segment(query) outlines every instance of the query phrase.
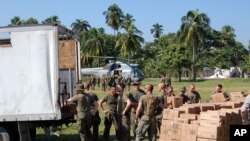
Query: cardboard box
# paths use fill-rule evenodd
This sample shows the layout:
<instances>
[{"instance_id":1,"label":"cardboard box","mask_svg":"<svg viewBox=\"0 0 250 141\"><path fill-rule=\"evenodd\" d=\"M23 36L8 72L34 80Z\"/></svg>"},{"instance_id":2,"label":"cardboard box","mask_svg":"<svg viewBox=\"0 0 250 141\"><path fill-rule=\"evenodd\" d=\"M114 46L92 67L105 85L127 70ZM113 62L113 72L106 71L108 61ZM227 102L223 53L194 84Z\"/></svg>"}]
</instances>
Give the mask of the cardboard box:
<instances>
[{"instance_id":1,"label":"cardboard box","mask_svg":"<svg viewBox=\"0 0 250 141\"><path fill-rule=\"evenodd\" d=\"M200 107L201 110L200 111L202 112L210 110L215 110L215 105L213 104L201 104Z\"/></svg>"},{"instance_id":2,"label":"cardboard box","mask_svg":"<svg viewBox=\"0 0 250 141\"><path fill-rule=\"evenodd\" d=\"M185 112L178 109L164 109L163 112L163 119L167 120L168 119L178 118L179 117L181 113L183 113Z\"/></svg>"},{"instance_id":3,"label":"cardboard box","mask_svg":"<svg viewBox=\"0 0 250 141\"><path fill-rule=\"evenodd\" d=\"M161 131L161 132L164 131L170 131L171 130L171 126L172 120L162 120Z\"/></svg>"},{"instance_id":4,"label":"cardboard box","mask_svg":"<svg viewBox=\"0 0 250 141\"><path fill-rule=\"evenodd\" d=\"M167 101L170 102L172 101L172 104L173 108L178 108L183 105L183 98L179 96L170 96L172 97L168 97Z\"/></svg>"},{"instance_id":5,"label":"cardboard box","mask_svg":"<svg viewBox=\"0 0 250 141\"><path fill-rule=\"evenodd\" d=\"M244 93L242 92L230 92L230 98L232 102L238 102L239 98L241 100L243 97L244 99Z\"/></svg>"},{"instance_id":6,"label":"cardboard box","mask_svg":"<svg viewBox=\"0 0 250 141\"><path fill-rule=\"evenodd\" d=\"M218 127L213 127L203 126L199 126L198 128L198 132L197 136L201 138L215 139L219 139L223 140L224 138L228 138L227 135L228 133L225 132L229 132L229 128L228 130L229 127L222 126Z\"/></svg>"},{"instance_id":7,"label":"cardboard box","mask_svg":"<svg viewBox=\"0 0 250 141\"><path fill-rule=\"evenodd\" d=\"M200 107L198 106L193 106L193 104L191 105L185 105L179 108L179 110L186 112L184 113L193 114L199 114L200 112Z\"/></svg>"},{"instance_id":8,"label":"cardboard box","mask_svg":"<svg viewBox=\"0 0 250 141\"><path fill-rule=\"evenodd\" d=\"M182 136L181 141L196 141L198 129L198 125L186 124L182 124Z\"/></svg>"},{"instance_id":9,"label":"cardboard box","mask_svg":"<svg viewBox=\"0 0 250 141\"><path fill-rule=\"evenodd\" d=\"M193 120L190 119L178 118L174 118L173 121L175 121L179 123L183 123L188 124Z\"/></svg>"},{"instance_id":10,"label":"cardboard box","mask_svg":"<svg viewBox=\"0 0 250 141\"><path fill-rule=\"evenodd\" d=\"M200 120L194 120L190 122L191 124L200 125Z\"/></svg>"},{"instance_id":11,"label":"cardboard box","mask_svg":"<svg viewBox=\"0 0 250 141\"><path fill-rule=\"evenodd\" d=\"M229 139L217 140L219 139L211 139L201 138L197 138L197 141L229 141Z\"/></svg>"},{"instance_id":12,"label":"cardboard box","mask_svg":"<svg viewBox=\"0 0 250 141\"><path fill-rule=\"evenodd\" d=\"M204 119L200 120L199 124L200 122L200 126L206 126L213 127L217 127L225 125L225 124L224 120L202 120Z\"/></svg>"},{"instance_id":13,"label":"cardboard box","mask_svg":"<svg viewBox=\"0 0 250 141\"><path fill-rule=\"evenodd\" d=\"M180 114L180 118L193 120L197 120L197 118L198 114L193 114L183 113L185 114Z\"/></svg>"},{"instance_id":14,"label":"cardboard box","mask_svg":"<svg viewBox=\"0 0 250 141\"><path fill-rule=\"evenodd\" d=\"M226 100L226 99L223 93L215 93L217 94L212 94L211 97L213 102L225 102Z\"/></svg>"}]
</instances>

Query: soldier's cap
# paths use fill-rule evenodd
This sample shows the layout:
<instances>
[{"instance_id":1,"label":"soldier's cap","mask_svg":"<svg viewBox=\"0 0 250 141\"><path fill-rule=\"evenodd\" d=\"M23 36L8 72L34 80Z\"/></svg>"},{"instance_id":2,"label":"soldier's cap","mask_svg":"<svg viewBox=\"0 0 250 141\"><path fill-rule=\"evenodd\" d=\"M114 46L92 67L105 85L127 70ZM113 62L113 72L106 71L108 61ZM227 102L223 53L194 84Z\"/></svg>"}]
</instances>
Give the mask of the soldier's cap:
<instances>
[{"instance_id":1,"label":"soldier's cap","mask_svg":"<svg viewBox=\"0 0 250 141\"><path fill-rule=\"evenodd\" d=\"M186 87L181 87L180 90L180 92L185 92L186 91Z\"/></svg>"},{"instance_id":2,"label":"soldier's cap","mask_svg":"<svg viewBox=\"0 0 250 141\"><path fill-rule=\"evenodd\" d=\"M76 86L76 90L84 90L84 85L82 84L77 84Z\"/></svg>"},{"instance_id":3,"label":"soldier's cap","mask_svg":"<svg viewBox=\"0 0 250 141\"><path fill-rule=\"evenodd\" d=\"M135 81L131 84L134 85L140 85L142 83L138 81Z\"/></svg>"}]
</instances>

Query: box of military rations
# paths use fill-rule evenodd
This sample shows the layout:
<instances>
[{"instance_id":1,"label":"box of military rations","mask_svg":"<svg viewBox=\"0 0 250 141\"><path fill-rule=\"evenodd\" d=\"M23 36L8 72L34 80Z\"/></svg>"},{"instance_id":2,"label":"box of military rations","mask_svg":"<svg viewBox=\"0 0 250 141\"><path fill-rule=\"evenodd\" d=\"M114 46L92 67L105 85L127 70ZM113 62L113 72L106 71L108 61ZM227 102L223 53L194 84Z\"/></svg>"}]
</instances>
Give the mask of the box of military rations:
<instances>
[{"instance_id":1,"label":"box of military rations","mask_svg":"<svg viewBox=\"0 0 250 141\"><path fill-rule=\"evenodd\" d=\"M201 138L217 139L224 140L222 139L227 138L227 136L229 133L229 127L227 126L218 126L220 127L212 126L214 127L210 126L212 127L206 126L199 126L198 128L198 132L197 136Z\"/></svg>"},{"instance_id":2,"label":"box of military rations","mask_svg":"<svg viewBox=\"0 0 250 141\"><path fill-rule=\"evenodd\" d=\"M183 105L183 98L179 96L170 96L172 97L168 97L167 101L169 102L173 102L172 103L173 108L178 108Z\"/></svg>"},{"instance_id":3,"label":"box of military rations","mask_svg":"<svg viewBox=\"0 0 250 141\"><path fill-rule=\"evenodd\" d=\"M181 110L186 112L184 113L195 114L199 114L200 112L200 106L195 104L185 104L179 108Z\"/></svg>"},{"instance_id":4,"label":"box of military rations","mask_svg":"<svg viewBox=\"0 0 250 141\"><path fill-rule=\"evenodd\" d=\"M211 95L212 101L213 102L225 102L226 100L226 99L223 93L216 93Z\"/></svg>"},{"instance_id":5,"label":"box of military rations","mask_svg":"<svg viewBox=\"0 0 250 141\"><path fill-rule=\"evenodd\" d=\"M225 138L222 140L216 139L212 139L202 138L197 138L197 141L228 141L230 140Z\"/></svg>"},{"instance_id":6,"label":"box of military rations","mask_svg":"<svg viewBox=\"0 0 250 141\"><path fill-rule=\"evenodd\" d=\"M193 114L183 113L185 114L180 114L180 118L193 120L197 120L197 118L198 114Z\"/></svg>"},{"instance_id":7,"label":"box of military rations","mask_svg":"<svg viewBox=\"0 0 250 141\"><path fill-rule=\"evenodd\" d=\"M230 92L230 98L232 102L239 102L243 100L244 102L244 93L242 92Z\"/></svg>"},{"instance_id":8,"label":"box of military rations","mask_svg":"<svg viewBox=\"0 0 250 141\"><path fill-rule=\"evenodd\" d=\"M181 113L183 113L185 112L178 109L164 109L163 112L163 119L171 119L178 118L179 117Z\"/></svg>"}]
</instances>

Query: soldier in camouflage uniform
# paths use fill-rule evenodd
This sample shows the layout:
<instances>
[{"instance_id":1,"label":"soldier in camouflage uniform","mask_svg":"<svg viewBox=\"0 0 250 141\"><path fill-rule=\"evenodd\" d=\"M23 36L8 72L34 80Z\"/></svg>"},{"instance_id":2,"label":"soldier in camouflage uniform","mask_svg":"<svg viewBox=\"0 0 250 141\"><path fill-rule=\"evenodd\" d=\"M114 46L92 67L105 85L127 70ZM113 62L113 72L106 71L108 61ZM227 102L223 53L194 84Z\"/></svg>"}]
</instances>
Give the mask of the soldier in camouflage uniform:
<instances>
[{"instance_id":1,"label":"soldier in camouflage uniform","mask_svg":"<svg viewBox=\"0 0 250 141\"><path fill-rule=\"evenodd\" d=\"M114 124L117 138L120 139L120 133L119 135L120 128L119 130L118 120L119 118L117 110L119 94L116 91L116 87L114 84L112 87L111 85L111 90L110 94L109 94L105 96L100 100L100 104L101 108L105 114L104 124L105 126L103 136L105 141L107 141L109 140L110 130L112 123ZM103 105L104 101L106 104L108 109L104 110Z\"/></svg>"},{"instance_id":2,"label":"soldier in camouflage uniform","mask_svg":"<svg viewBox=\"0 0 250 141\"><path fill-rule=\"evenodd\" d=\"M168 96L175 96L174 91L172 86L169 86L165 88L166 91Z\"/></svg>"},{"instance_id":3,"label":"soldier in camouflage uniform","mask_svg":"<svg viewBox=\"0 0 250 141\"><path fill-rule=\"evenodd\" d=\"M186 94L186 87L183 87L180 89L179 96L183 98L183 104L188 103L189 103L189 99Z\"/></svg>"},{"instance_id":4,"label":"soldier in camouflage uniform","mask_svg":"<svg viewBox=\"0 0 250 141\"><path fill-rule=\"evenodd\" d=\"M130 91L130 88L132 80L130 74L126 80L126 84L128 88L128 91Z\"/></svg>"},{"instance_id":5,"label":"soldier in camouflage uniform","mask_svg":"<svg viewBox=\"0 0 250 141\"><path fill-rule=\"evenodd\" d=\"M94 105L96 104L95 102L89 94L85 93L84 92L83 85L78 83L76 87L77 95L73 96L72 98L68 99L68 102L76 102L77 106L77 123L78 129L80 136L81 141L91 141L92 139L92 135L90 131L91 122L90 111L90 105Z\"/></svg>"},{"instance_id":6,"label":"soldier in camouflage uniform","mask_svg":"<svg viewBox=\"0 0 250 141\"><path fill-rule=\"evenodd\" d=\"M189 102L189 104L196 103L200 103L201 97L199 93L199 91L198 93L195 89L195 85L193 84L191 84L189 88L189 90L186 95L188 96L189 100L188 104Z\"/></svg>"},{"instance_id":7,"label":"soldier in camouflage uniform","mask_svg":"<svg viewBox=\"0 0 250 141\"><path fill-rule=\"evenodd\" d=\"M153 85L146 85L145 88L146 95L141 96L139 101L138 108L137 108L135 121L138 125L137 129L136 130L136 141L143 141L144 137L146 132L148 132L148 137L149 141L156 141L156 136L157 132L156 125L156 119L155 112L157 104L157 99L155 99L152 93L153 89ZM139 122L139 124L138 121L139 116L142 112L143 114Z\"/></svg>"},{"instance_id":8,"label":"soldier in camouflage uniform","mask_svg":"<svg viewBox=\"0 0 250 141\"><path fill-rule=\"evenodd\" d=\"M118 83L116 87L117 89L117 90L120 95L118 102L118 113L121 113L121 115L119 115L119 124L121 128L120 127L121 131L120 129L121 137L121 141L129 141L131 140L130 131L130 111L128 110L127 112L123 112L126 107L127 103L127 95L125 95L125 84L121 83L119 85Z\"/></svg>"},{"instance_id":9,"label":"soldier in camouflage uniform","mask_svg":"<svg viewBox=\"0 0 250 141\"><path fill-rule=\"evenodd\" d=\"M97 79L95 75L93 75L92 78L92 90L95 90L96 82L97 84Z\"/></svg>"},{"instance_id":10,"label":"soldier in camouflage uniform","mask_svg":"<svg viewBox=\"0 0 250 141\"><path fill-rule=\"evenodd\" d=\"M161 94L157 97L157 101L160 103L156 103L159 105L156 108L156 118L158 131L160 132L161 123L163 115L163 113L162 113L164 108L167 108L170 104L171 106L171 103L167 103L167 98L168 96L166 90L165 92L166 86L167 85L163 83L159 83L158 86L158 88Z\"/></svg>"},{"instance_id":11,"label":"soldier in camouflage uniform","mask_svg":"<svg viewBox=\"0 0 250 141\"><path fill-rule=\"evenodd\" d=\"M230 99L229 94L228 96L227 92L223 91L222 88L223 88L222 84L218 84L216 87L215 91L211 94L211 95L219 93L223 93L224 97L225 97L225 101L229 101ZM210 95L209 102L212 102L212 98Z\"/></svg>"},{"instance_id":12,"label":"soldier in camouflage uniform","mask_svg":"<svg viewBox=\"0 0 250 141\"><path fill-rule=\"evenodd\" d=\"M85 93L89 94L95 102L95 105L91 105L90 113L91 115L91 122L93 130L93 141L97 141L98 140L99 132L99 125L101 121L101 119L99 115L98 107L98 103L99 99L98 99L97 95L89 90L90 86L90 84L89 83L85 83L84 85Z\"/></svg>"},{"instance_id":13,"label":"soldier in camouflage uniform","mask_svg":"<svg viewBox=\"0 0 250 141\"><path fill-rule=\"evenodd\" d=\"M134 91L129 93L128 96L128 100L125 110L124 108L124 113L131 109L131 130L132 130L134 134L134 138L136 136L136 132L137 124L135 122L135 115L139 100L141 96L145 94L143 90L139 88L141 83L137 81L136 80L133 84L133 85L135 88L135 90Z\"/></svg>"},{"instance_id":14,"label":"soldier in camouflage uniform","mask_svg":"<svg viewBox=\"0 0 250 141\"><path fill-rule=\"evenodd\" d=\"M100 82L101 84L100 80L101 82L99 74L96 79L97 79L97 85L100 89Z\"/></svg>"},{"instance_id":15,"label":"soldier in camouflage uniform","mask_svg":"<svg viewBox=\"0 0 250 141\"><path fill-rule=\"evenodd\" d=\"M103 74L102 78L101 76L101 81L102 89L105 93L106 90L106 85L107 79L105 75Z\"/></svg>"}]
</instances>

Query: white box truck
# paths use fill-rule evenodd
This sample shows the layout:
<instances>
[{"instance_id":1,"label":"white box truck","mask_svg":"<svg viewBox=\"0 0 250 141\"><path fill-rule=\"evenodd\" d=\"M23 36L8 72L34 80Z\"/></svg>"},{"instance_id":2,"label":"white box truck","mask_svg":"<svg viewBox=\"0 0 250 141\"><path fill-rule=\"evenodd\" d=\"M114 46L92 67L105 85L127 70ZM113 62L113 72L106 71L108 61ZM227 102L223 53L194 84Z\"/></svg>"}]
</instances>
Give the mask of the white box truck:
<instances>
[{"instance_id":1,"label":"white box truck","mask_svg":"<svg viewBox=\"0 0 250 141\"><path fill-rule=\"evenodd\" d=\"M35 25L31 26L22 26L0 27L0 141L26 141L33 139L35 136L35 128L39 126L46 126L66 124L74 120L74 106L68 104L66 100L74 95L74 88L77 83L81 82L80 67L81 69L80 58L80 49L79 36L73 32L59 25Z\"/></svg>"}]
</instances>

